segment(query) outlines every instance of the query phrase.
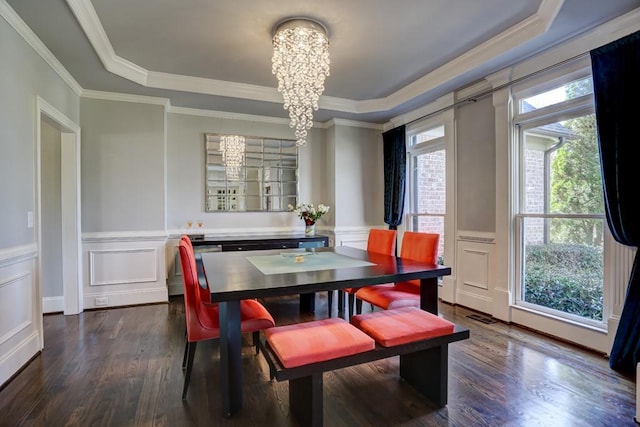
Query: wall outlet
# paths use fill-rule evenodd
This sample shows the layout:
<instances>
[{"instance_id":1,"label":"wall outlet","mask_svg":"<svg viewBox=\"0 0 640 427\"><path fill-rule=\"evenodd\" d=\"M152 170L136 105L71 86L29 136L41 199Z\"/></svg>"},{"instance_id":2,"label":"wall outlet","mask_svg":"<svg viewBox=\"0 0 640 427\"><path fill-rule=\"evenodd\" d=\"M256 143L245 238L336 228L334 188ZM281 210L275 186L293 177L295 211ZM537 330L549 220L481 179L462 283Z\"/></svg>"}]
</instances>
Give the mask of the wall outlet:
<instances>
[{"instance_id":1,"label":"wall outlet","mask_svg":"<svg viewBox=\"0 0 640 427\"><path fill-rule=\"evenodd\" d=\"M94 305L97 306L104 306L108 305L108 297L96 297L94 300Z\"/></svg>"}]
</instances>

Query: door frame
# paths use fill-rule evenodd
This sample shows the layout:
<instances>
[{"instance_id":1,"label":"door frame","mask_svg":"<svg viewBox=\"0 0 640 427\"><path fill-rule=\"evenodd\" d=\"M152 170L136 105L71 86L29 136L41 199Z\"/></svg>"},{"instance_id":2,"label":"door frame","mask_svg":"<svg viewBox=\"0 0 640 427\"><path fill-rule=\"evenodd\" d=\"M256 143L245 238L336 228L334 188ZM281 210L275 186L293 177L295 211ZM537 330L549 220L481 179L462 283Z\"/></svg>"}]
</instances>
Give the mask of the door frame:
<instances>
[{"instance_id":1,"label":"door frame","mask_svg":"<svg viewBox=\"0 0 640 427\"><path fill-rule=\"evenodd\" d=\"M42 299L42 246L41 220L42 214L41 171L42 164L41 153L41 128L43 115L58 124L61 132L61 171L62 253L63 305L63 310L65 315L77 314L83 311L82 298L81 214L80 171L80 147L81 135L79 125L74 122L38 95L36 102L36 155L37 163L36 167L37 227L36 235L38 251L37 269L38 273L38 285L40 297L38 303L41 319L43 314Z\"/></svg>"}]
</instances>

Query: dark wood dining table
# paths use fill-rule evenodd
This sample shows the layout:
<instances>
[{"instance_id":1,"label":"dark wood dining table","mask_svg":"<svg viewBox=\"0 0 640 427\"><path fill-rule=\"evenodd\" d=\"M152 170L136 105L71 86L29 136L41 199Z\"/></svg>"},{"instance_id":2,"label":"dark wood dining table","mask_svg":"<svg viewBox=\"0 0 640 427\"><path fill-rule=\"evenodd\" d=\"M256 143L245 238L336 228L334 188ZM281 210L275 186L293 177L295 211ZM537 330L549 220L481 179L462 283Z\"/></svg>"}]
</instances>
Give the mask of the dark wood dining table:
<instances>
[{"instance_id":1,"label":"dark wood dining table","mask_svg":"<svg viewBox=\"0 0 640 427\"><path fill-rule=\"evenodd\" d=\"M241 350L240 301L244 299L261 298L352 288L417 279L420 279L420 304L422 309L437 314L438 310L438 277L451 274L451 269L445 266L429 264L342 246L312 249L307 249L306 252L329 252L355 260L364 261L368 265L334 268L330 264L320 270L270 274L265 274L250 261L251 257L280 255L284 257L287 252L301 252L297 250L281 250L203 253L202 258L204 270L211 292L211 301L219 303L220 329L220 368L222 404L223 416L229 417L242 408L243 388Z\"/></svg>"}]
</instances>

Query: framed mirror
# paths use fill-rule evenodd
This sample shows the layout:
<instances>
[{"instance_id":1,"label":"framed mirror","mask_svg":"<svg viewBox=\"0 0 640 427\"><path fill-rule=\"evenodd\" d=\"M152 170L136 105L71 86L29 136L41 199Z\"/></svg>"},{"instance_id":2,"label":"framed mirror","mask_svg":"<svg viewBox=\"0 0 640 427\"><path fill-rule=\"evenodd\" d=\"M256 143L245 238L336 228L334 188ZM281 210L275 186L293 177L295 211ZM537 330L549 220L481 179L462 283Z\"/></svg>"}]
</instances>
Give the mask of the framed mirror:
<instances>
[{"instance_id":1,"label":"framed mirror","mask_svg":"<svg viewBox=\"0 0 640 427\"><path fill-rule=\"evenodd\" d=\"M206 133L205 138L205 212L226 212L265 211L270 212L287 211L288 204L296 206L298 195L298 151L295 140L290 140L234 135Z\"/></svg>"}]
</instances>

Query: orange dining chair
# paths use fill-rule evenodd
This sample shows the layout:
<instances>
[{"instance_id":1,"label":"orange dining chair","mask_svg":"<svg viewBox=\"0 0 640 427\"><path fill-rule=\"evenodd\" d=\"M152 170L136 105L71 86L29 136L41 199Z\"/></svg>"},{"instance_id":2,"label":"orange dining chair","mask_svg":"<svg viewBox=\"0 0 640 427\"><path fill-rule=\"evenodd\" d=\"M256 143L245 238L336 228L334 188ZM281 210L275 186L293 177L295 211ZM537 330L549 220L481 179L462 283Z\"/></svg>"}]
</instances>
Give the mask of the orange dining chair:
<instances>
[{"instance_id":1,"label":"orange dining chair","mask_svg":"<svg viewBox=\"0 0 640 427\"><path fill-rule=\"evenodd\" d=\"M202 300L200 291L195 288L200 287L197 279L198 275L195 265L194 254L189 244L182 238L179 247L184 288L185 315L187 334L187 340L183 362L183 366L186 370L182 398L186 399L197 343L201 341L219 338L220 330L218 304L209 303ZM242 300L240 304L241 318L241 333L252 332L254 344L258 350L259 331L275 326L273 318L264 306L255 300Z\"/></svg>"},{"instance_id":2,"label":"orange dining chair","mask_svg":"<svg viewBox=\"0 0 640 427\"><path fill-rule=\"evenodd\" d=\"M394 284L384 284L365 287L358 289L355 295L356 299L356 310L359 315L362 309L362 301L366 301L375 306L385 309L397 308L411 306L420 307L420 279L401 282ZM435 265L437 264L439 234L435 233L410 232L406 231L403 236L400 258L424 262Z\"/></svg>"},{"instance_id":3,"label":"orange dining chair","mask_svg":"<svg viewBox=\"0 0 640 427\"><path fill-rule=\"evenodd\" d=\"M184 241L187 245L191 254L190 261L193 265L190 267L195 271L197 271L197 281L199 286L197 288L200 293L201 300L208 303L210 302L210 292L201 263L198 259L198 254L195 253L190 237L186 234L181 236L181 241ZM186 341L184 354L183 357L182 367L185 368L186 366L188 354L188 341ZM187 331L185 326L185 341L187 338Z\"/></svg>"},{"instance_id":4,"label":"orange dining chair","mask_svg":"<svg viewBox=\"0 0 640 427\"><path fill-rule=\"evenodd\" d=\"M370 229L367 244L367 251L388 255L395 255L396 249L396 230L382 229ZM348 313L350 319L353 313L358 288L346 288L338 292L344 292L348 297Z\"/></svg>"},{"instance_id":5,"label":"orange dining chair","mask_svg":"<svg viewBox=\"0 0 640 427\"><path fill-rule=\"evenodd\" d=\"M193 246L191 239L188 235L182 235L180 239L186 243L192 255L191 259L193 264L191 268L194 268L197 273L197 281L199 285L199 289L201 296L202 301L207 302L211 301L210 293L202 265L200 258L200 254L196 253Z\"/></svg>"}]
</instances>

